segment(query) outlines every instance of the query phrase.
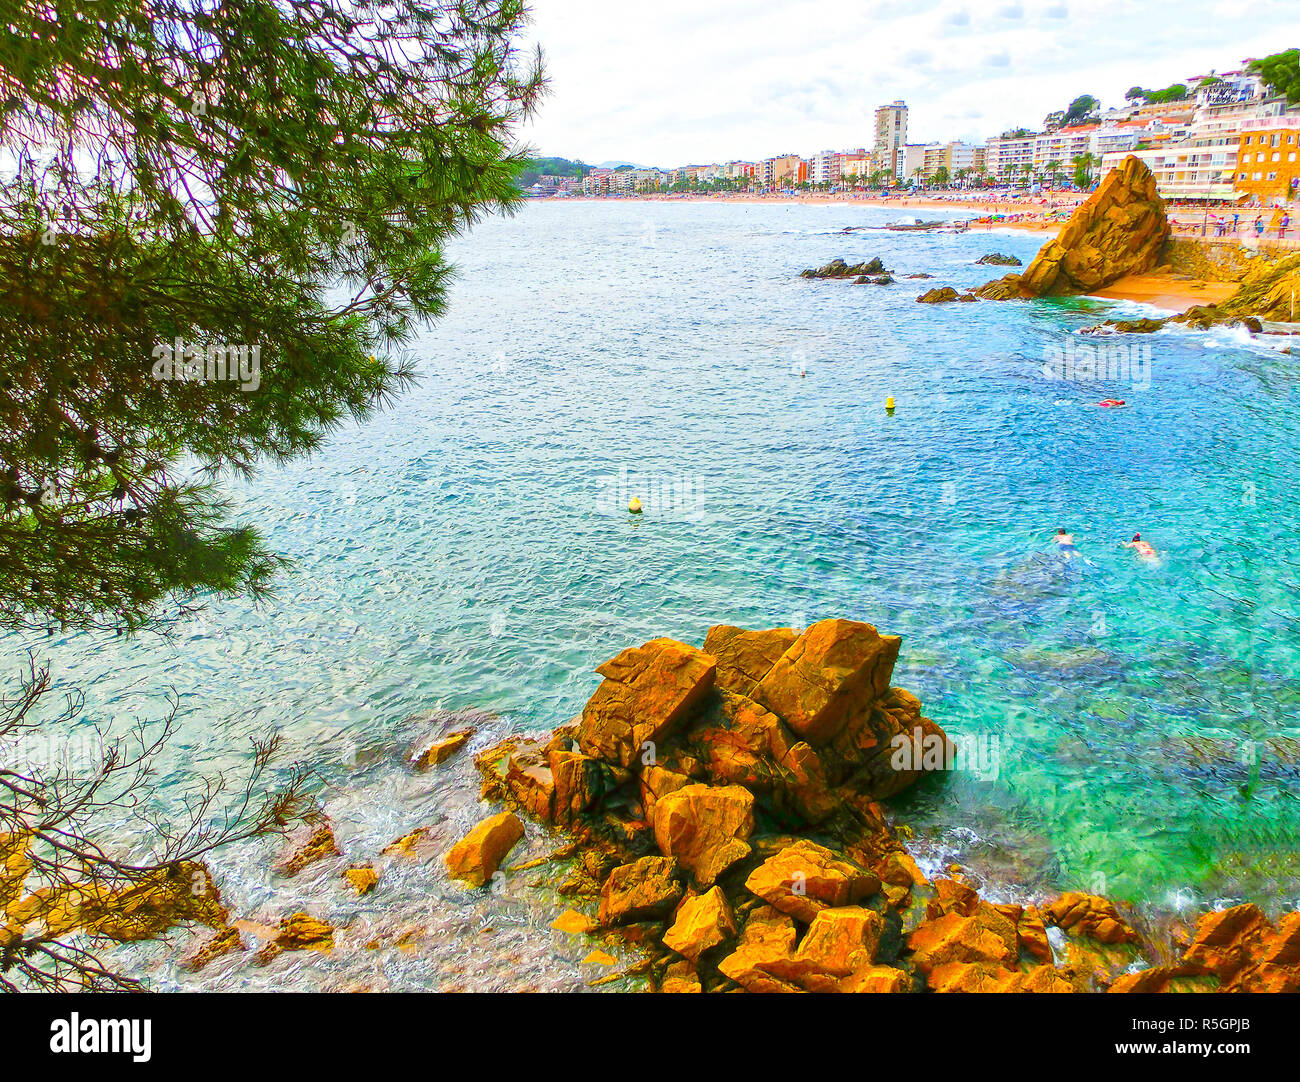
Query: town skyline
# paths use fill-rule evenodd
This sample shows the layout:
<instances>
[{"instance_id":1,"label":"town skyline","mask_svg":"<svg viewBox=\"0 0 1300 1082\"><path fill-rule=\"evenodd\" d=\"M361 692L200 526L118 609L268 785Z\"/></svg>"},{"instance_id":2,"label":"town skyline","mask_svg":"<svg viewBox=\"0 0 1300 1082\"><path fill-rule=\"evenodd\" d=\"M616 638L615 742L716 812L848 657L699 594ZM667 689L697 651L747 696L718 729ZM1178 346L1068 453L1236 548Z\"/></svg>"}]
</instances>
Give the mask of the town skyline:
<instances>
[{"instance_id":1,"label":"town skyline","mask_svg":"<svg viewBox=\"0 0 1300 1082\"><path fill-rule=\"evenodd\" d=\"M872 145L874 107L901 97L911 107L913 142L982 142L1009 128L1038 125L1043 115L1086 93L1116 106L1130 85L1167 85L1197 74L1231 70L1244 58L1268 55L1300 34L1295 6L1267 0L1250 6L1217 0L1191 0L1183 5L1118 3L1101 10L1069 2L1007 2L985 10L954 2L919 3L901 11L885 4L791 3L774 12L724 0L706 7L671 0L609 27L589 0L533 0L534 36L548 45L549 98L523 137L538 151L595 164L611 161L665 169L687 162L750 160L787 152L808 156L824 149Z\"/></svg>"}]
</instances>

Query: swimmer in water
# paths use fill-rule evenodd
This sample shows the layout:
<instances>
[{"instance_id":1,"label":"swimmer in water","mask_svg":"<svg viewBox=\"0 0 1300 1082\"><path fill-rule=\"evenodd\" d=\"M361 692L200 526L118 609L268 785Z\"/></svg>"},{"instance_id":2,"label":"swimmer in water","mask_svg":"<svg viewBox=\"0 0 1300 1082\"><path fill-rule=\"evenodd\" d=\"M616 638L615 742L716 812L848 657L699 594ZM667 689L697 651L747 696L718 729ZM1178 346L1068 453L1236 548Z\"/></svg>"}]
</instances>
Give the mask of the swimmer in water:
<instances>
[{"instance_id":1,"label":"swimmer in water","mask_svg":"<svg viewBox=\"0 0 1300 1082\"><path fill-rule=\"evenodd\" d=\"M1075 545L1072 534L1068 533L1062 528L1058 528L1053 538L1054 542L1058 545L1058 550L1063 556L1067 560L1080 555Z\"/></svg>"},{"instance_id":2,"label":"swimmer in water","mask_svg":"<svg viewBox=\"0 0 1300 1082\"><path fill-rule=\"evenodd\" d=\"M1124 546L1134 549L1140 558L1152 560L1157 558L1156 550L1147 542L1142 539L1140 533L1136 533L1130 542L1123 542Z\"/></svg>"}]
</instances>

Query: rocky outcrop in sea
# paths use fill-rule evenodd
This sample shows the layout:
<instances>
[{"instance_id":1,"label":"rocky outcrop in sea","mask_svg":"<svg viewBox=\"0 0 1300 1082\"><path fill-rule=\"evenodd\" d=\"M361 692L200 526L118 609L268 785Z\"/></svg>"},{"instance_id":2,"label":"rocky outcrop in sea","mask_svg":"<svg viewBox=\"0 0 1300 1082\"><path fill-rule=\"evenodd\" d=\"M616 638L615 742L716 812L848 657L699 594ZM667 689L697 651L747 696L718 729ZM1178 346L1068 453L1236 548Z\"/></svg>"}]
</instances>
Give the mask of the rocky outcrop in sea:
<instances>
[{"instance_id":1,"label":"rocky outcrop in sea","mask_svg":"<svg viewBox=\"0 0 1300 1082\"><path fill-rule=\"evenodd\" d=\"M660 991L1089 991L1300 990L1300 912L1273 923L1254 905L1242 905L1157 931L1105 898L1075 892L1039 905L992 904L958 872L927 878L890 822L883 802L926 776L942 776L962 753L912 694L890 684L901 641L862 622L826 619L802 632L713 627L701 648L663 638L627 649L597 669L604 680L578 718L540 736L508 738L477 755L485 799L507 805L454 845L445 858L452 873L474 888L489 882L521 833L519 813L567 836L552 858L574 863L559 892L575 904L553 924L561 932L640 949L641 960L609 980L636 973Z\"/></svg>"},{"instance_id":2,"label":"rocky outcrop in sea","mask_svg":"<svg viewBox=\"0 0 1300 1082\"><path fill-rule=\"evenodd\" d=\"M1135 156L1128 157L1105 177L1095 192L1078 206L1060 235L1045 245L1023 273L1010 274L985 284L976 291L980 297L997 300L1090 293L1130 274L1146 272L1155 267L1171 231L1154 177L1145 164Z\"/></svg>"},{"instance_id":3,"label":"rocky outcrop in sea","mask_svg":"<svg viewBox=\"0 0 1300 1082\"><path fill-rule=\"evenodd\" d=\"M889 274L880 258L876 257L870 260L851 265L838 257L822 267L806 269L800 272L800 277L812 279L837 279L884 276Z\"/></svg>"}]
</instances>

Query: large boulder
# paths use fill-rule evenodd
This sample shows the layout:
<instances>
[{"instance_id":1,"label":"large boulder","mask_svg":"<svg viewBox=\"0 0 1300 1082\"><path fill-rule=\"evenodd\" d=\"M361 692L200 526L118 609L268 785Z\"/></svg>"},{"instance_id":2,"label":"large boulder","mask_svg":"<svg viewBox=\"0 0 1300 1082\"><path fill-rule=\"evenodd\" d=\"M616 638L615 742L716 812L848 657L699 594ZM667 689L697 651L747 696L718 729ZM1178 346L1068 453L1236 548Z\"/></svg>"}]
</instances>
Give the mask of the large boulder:
<instances>
[{"instance_id":1,"label":"large boulder","mask_svg":"<svg viewBox=\"0 0 1300 1082\"><path fill-rule=\"evenodd\" d=\"M1044 908L1043 915L1046 921L1076 935L1082 935L1108 945L1139 942L1139 937L1111 902L1107 899L1078 892L1068 892Z\"/></svg>"},{"instance_id":2,"label":"large boulder","mask_svg":"<svg viewBox=\"0 0 1300 1082\"><path fill-rule=\"evenodd\" d=\"M682 903L675 914L673 923L663 937L663 945L696 963L701 955L734 937L737 931L731 907L721 888L715 886L704 894L689 898Z\"/></svg>"},{"instance_id":3,"label":"large boulder","mask_svg":"<svg viewBox=\"0 0 1300 1082\"><path fill-rule=\"evenodd\" d=\"M1141 160L1131 155L1105 177L1095 192L1078 207L1058 237L1046 244L1022 274L1011 274L986 284L975 292L980 296L996 300L1013 298L1091 293L1127 275L1146 272L1155 267L1171 231L1153 174Z\"/></svg>"},{"instance_id":4,"label":"large boulder","mask_svg":"<svg viewBox=\"0 0 1300 1082\"><path fill-rule=\"evenodd\" d=\"M669 793L656 801L653 820L655 838L661 853L675 858L694 875L696 882L702 886L710 886L727 868L749 855L751 848L747 841L754 828L754 796L748 789L738 785L718 787L692 783Z\"/></svg>"},{"instance_id":5,"label":"large boulder","mask_svg":"<svg viewBox=\"0 0 1300 1082\"><path fill-rule=\"evenodd\" d=\"M864 275L878 275L885 272L884 264L878 256L868 261L851 265L839 257L819 268L811 268L800 272L800 277L819 279L833 279L854 278Z\"/></svg>"},{"instance_id":6,"label":"large boulder","mask_svg":"<svg viewBox=\"0 0 1300 1082\"><path fill-rule=\"evenodd\" d=\"M1001 969L1014 969L1018 961L1020 948L1015 924L1007 915L985 902L979 902L969 916L955 910L933 920L928 920L911 933L908 943L916 969L926 974L939 967L951 963L974 964L995 973Z\"/></svg>"},{"instance_id":7,"label":"large boulder","mask_svg":"<svg viewBox=\"0 0 1300 1082\"><path fill-rule=\"evenodd\" d=\"M718 625L710 628L704 643L704 652L716 658L716 674L715 683L718 688L749 696L757 684L770 670L780 656L790 647L797 637L793 629L783 628L763 630L748 630L728 625Z\"/></svg>"},{"instance_id":8,"label":"large boulder","mask_svg":"<svg viewBox=\"0 0 1300 1082\"><path fill-rule=\"evenodd\" d=\"M647 856L613 869L602 887L598 913L600 923L605 926L661 918L669 914L681 899L684 891L678 876L678 869L675 861L668 857Z\"/></svg>"},{"instance_id":9,"label":"large boulder","mask_svg":"<svg viewBox=\"0 0 1300 1082\"><path fill-rule=\"evenodd\" d=\"M755 992L798 991L797 985L770 974L768 967L788 959L793 952L797 937L795 925L790 916L770 906L762 906L753 910L748 917L735 950L718 964L719 971L748 991Z\"/></svg>"},{"instance_id":10,"label":"large boulder","mask_svg":"<svg viewBox=\"0 0 1300 1082\"><path fill-rule=\"evenodd\" d=\"M771 711L749 698L731 691L720 691L681 735L681 753L675 760L670 756L667 764L703 772L711 782L721 785L741 784L755 792L768 792L780 779L779 765L798 741Z\"/></svg>"},{"instance_id":11,"label":"large boulder","mask_svg":"<svg viewBox=\"0 0 1300 1082\"><path fill-rule=\"evenodd\" d=\"M752 698L783 719L796 735L814 746L830 741L846 723L852 710L864 700L872 701L882 698L888 691L901 640L894 636L881 636L873 625L855 621L831 619L816 623L804 631L779 658L755 688Z\"/></svg>"},{"instance_id":12,"label":"large boulder","mask_svg":"<svg viewBox=\"0 0 1300 1082\"><path fill-rule=\"evenodd\" d=\"M878 877L823 846L807 840L800 840L783 848L753 871L744 886L777 910L810 924L823 910L852 905L877 893L882 885Z\"/></svg>"},{"instance_id":13,"label":"large boulder","mask_svg":"<svg viewBox=\"0 0 1300 1082\"><path fill-rule=\"evenodd\" d=\"M956 302L962 299L957 290L949 286L943 286L930 289L917 297L917 302L931 304Z\"/></svg>"},{"instance_id":14,"label":"large boulder","mask_svg":"<svg viewBox=\"0 0 1300 1082\"><path fill-rule=\"evenodd\" d=\"M577 731L577 742L583 753L627 768L640 759L649 744L659 745L699 706L713 688L716 665L713 657L694 647L664 637L622 652L596 669L605 679L587 703Z\"/></svg>"},{"instance_id":15,"label":"large boulder","mask_svg":"<svg viewBox=\"0 0 1300 1082\"><path fill-rule=\"evenodd\" d=\"M1237 321L1252 317L1256 319L1280 322L1292 322L1296 320L1295 298L1300 289L1300 253L1294 253L1273 262L1263 260L1253 263L1242 280L1236 292L1216 307L1207 305L1201 312L1212 309L1218 317L1217 322ZM1194 325L1212 322L1202 315Z\"/></svg>"}]
</instances>

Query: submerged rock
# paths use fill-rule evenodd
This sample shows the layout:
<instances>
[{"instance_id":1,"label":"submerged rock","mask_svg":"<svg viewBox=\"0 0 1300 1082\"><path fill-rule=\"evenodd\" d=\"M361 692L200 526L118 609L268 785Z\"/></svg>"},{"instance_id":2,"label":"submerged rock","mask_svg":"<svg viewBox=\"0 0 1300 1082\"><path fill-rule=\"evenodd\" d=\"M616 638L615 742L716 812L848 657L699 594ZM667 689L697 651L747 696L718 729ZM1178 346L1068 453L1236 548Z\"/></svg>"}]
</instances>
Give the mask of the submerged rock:
<instances>
[{"instance_id":1,"label":"submerged rock","mask_svg":"<svg viewBox=\"0 0 1300 1082\"><path fill-rule=\"evenodd\" d=\"M1142 161L1131 154L1105 177L1095 192L1078 207L1060 234L1045 245L1022 274L1011 274L978 288L976 295L993 300L1090 293L1128 275L1148 271L1156 265L1171 230L1152 173Z\"/></svg>"},{"instance_id":2,"label":"submerged rock","mask_svg":"<svg viewBox=\"0 0 1300 1082\"><path fill-rule=\"evenodd\" d=\"M463 727L432 741L413 757L413 765L416 770L423 771L441 763L450 758L469 742L476 730L472 727Z\"/></svg>"},{"instance_id":3,"label":"submerged rock","mask_svg":"<svg viewBox=\"0 0 1300 1082\"><path fill-rule=\"evenodd\" d=\"M319 822L306 841L296 849L275 868L277 872L286 877L291 877L306 867L321 860L342 855L337 846L331 825L327 822Z\"/></svg>"},{"instance_id":4,"label":"submerged rock","mask_svg":"<svg viewBox=\"0 0 1300 1082\"><path fill-rule=\"evenodd\" d=\"M276 936L254 956L254 965L265 966L281 953L286 951L309 950L327 953L334 949L334 928L327 922L311 916L304 912L298 912L282 919Z\"/></svg>"},{"instance_id":5,"label":"submerged rock","mask_svg":"<svg viewBox=\"0 0 1300 1082\"><path fill-rule=\"evenodd\" d=\"M358 895L368 894L378 882L379 877L373 866L366 864L351 866L342 873L345 878Z\"/></svg>"},{"instance_id":6,"label":"submerged rock","mask_svg":"<svg viewBox=\"0 0 1300 1082\"><path fill-rule=\"evenodd\" d=\"M976 264L989 265L1018 266L1022 266L1022 261L1017 257L996 252L985 255L978 260Z\"/></svg>"},{"instance_id":7,"label":"submerged rock","mask_svg":"<svg viewBox=\"0 0 1300 1082\"><path fill-rule=\"evenodd\" d=\"M961 300L961 296L954 287L945 286L934 288L917 297L917 302L931 304L955 302Z\"/></svg>"},{"instance_id":8,"label":"submerged rock","mask_svg":"<svg viewBox=\"0 0 1300 1082\"><path fill-rule=\"evenodd\" d=\"M1078 333L1082 335L1095 336L1102 336L1116 334L1146 334L1153 333L1163 328L1170 321L1166 319L1140 318L1133 320L1119 320L1107 321L1091 327L1081 329Z\"/></svg>"}]
</instances>

